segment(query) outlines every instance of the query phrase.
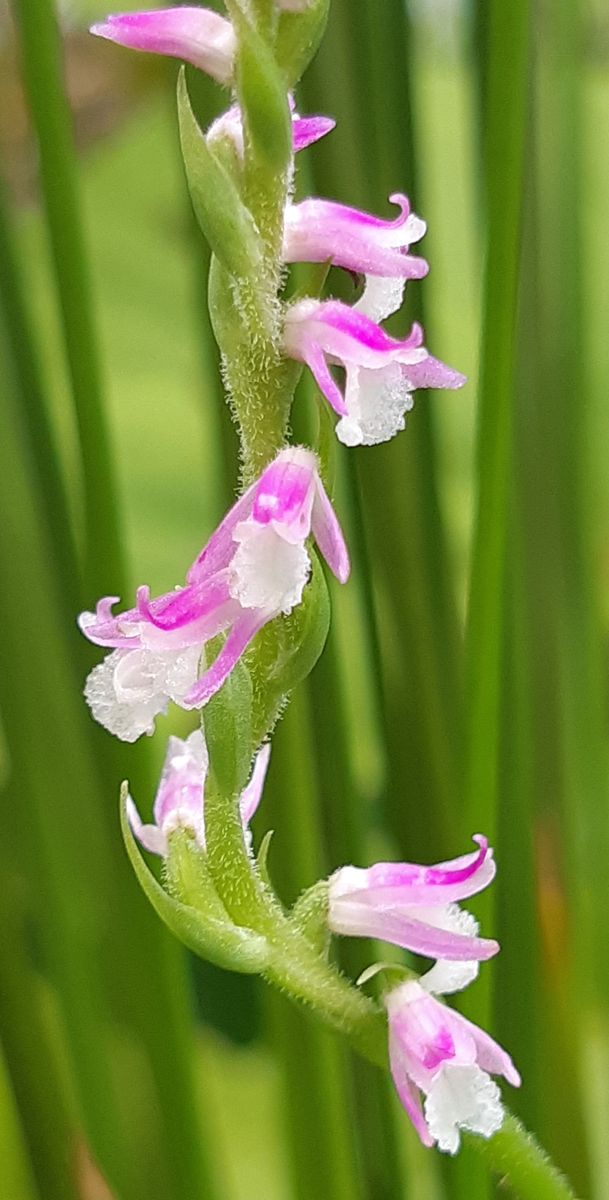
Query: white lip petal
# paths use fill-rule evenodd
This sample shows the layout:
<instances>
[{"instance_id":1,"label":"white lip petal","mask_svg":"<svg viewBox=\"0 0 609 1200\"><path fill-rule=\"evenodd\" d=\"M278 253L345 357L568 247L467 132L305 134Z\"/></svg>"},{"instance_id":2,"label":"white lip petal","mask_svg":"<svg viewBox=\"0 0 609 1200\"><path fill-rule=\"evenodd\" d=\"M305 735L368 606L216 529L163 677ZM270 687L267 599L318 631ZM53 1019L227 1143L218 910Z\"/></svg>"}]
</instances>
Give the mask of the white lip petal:
<instances>
[{"instance_id":1,"label":"white lip petal","mask_svg":"<svg viewBox=\"0 0 609 1200\"><path fill-rule=\"evenodd\" d=\"M303 544L291 544L279 536L272 527L259 525L250 521L239 524L234 533L234 540L239 544L231 562L229 585L231 595L243 608L288 613L301 601L304 587L308 580L311 567L309 556Z\"/></svg>"},{"instance_id":2,"label":"white lip petal","mask_svg":"<svg viewBox=\"0 0 609 1200\"><path fill-rule=\"evenodd\" d=\"M388 440L405 428L405 415L413 406L414 401L399 363L395 362L377 369L350 366L347 371L345 398L348 415L340 419L336 427L336 434L340 441L349 446L361 444L374 445Z\"/></svg>"},{"instance_id":3,"label":"white lip petal","mask_svg":"<svg viewBox=\"0 0 609 1200\"><path fill-rule=\"evenodd\" d=\"M144 686L144 675L136 673L138 684L129 695L120 684L120 670L125 658L146 653L142 651L125 651L117 650L110 654L90 672L85 684L84 695L94 718L111 733L126 742L135 742L141 735L153 733L155 718L166 711L167 697L163 690L155 686L154 677L148 676L148 686Z\"/></svg>"},{"instance_id":4,"label":"white lip petal","mask_svg":"<svg viewBox=\"0 0 609 1200\"><path fill-rule=\"evenodd\" d=\"M430 1087L424 1106L425 1117L431 1134L440 1149L453 1155L459 1149L461 1128L488 1138L500 1130L504 1117L504 1110L498 1086L487 1073L475 1065L453 1065L449 1063L443 1065Z\"/></svg>"},{"instance_id":5,"label":"white lip petal","mask_svg":"<svg viewBox=\"0 0 609 1200\"><path fill-rule=\"evenodd\" d=\"M389 278L371 275L367 275L363 294L354 306L355 309L375 322L379 323L398 310L401 306L404 294L406 281L402 278Z\"/></svg>"}]
</instances>

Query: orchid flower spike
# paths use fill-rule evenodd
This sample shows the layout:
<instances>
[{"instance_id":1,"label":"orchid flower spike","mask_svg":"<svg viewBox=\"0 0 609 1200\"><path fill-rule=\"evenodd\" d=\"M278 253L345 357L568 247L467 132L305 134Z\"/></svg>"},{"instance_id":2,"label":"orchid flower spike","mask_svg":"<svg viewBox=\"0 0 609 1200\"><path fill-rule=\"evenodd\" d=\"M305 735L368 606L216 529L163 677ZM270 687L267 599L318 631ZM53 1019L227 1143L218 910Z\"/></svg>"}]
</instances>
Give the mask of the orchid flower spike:
<instances>
[{"instance_id":1,"label":"orchid flower spike","mask_svg":"<svg viewBox=\"0 0 609 1200\"><path fill-rule=\"evenodd\" d=\"M292 120L292 137L294 154L304 149L321 139L335 128L336 123L332 118L321 115L301 117L296 110L292 96L288 97ZM244 154L244 142L241 112L238 105L233 105L210 125L206 135L207 142L211 145L223 138L230 138L241 160Z\"/></svg>"},{"instance_id":2,"label":"orchid flower spike","mask_svg":"<svg viewBox=\"0 0 609 1200\"><path fill-rule=\"evenodd\" d=\"M208 766L207 748L201 730L196 730L184 740L173 736L169 738L166 756L153 808L153 824L144 824L131 797L127 797L127 814L132 831L145 849L164 858L168 855L170 835L178 829L188 829L200 848L205 849L204 792ZM240 809L246 840L250 841L248 826L260 802L270 755L270 744L266 743L255 757L251 778L240 799Z\"/></svg>"},{"instance_id":3,"label":"orchid flower spike","mask_svg":"<svg viewBox=\"0 0 609 1200\"><path fill-rule=\"evenodd\" d=\"M304 299L290 307L285 315L284 348L287 355L306 364L311 370L322 393L340 417L336 430L339 440L350 446L361 444L371 445L388 440L405 427L405 414L413 405L412 391L418 387L457 388L465 382L465 377L431 356L423 345L423 330L415 323L408 337L402 340L392 338L357 306L352 308L340 301ZM344 395L330 370L330 363L344 367L346 374ZM394 295L396 280L388 279L387 287ZM379 277L374 277L374 288L378 287Z\"/></svg>"},{"instance_id":4,"label":"orchid flower spike","mask_svg":"<svg viewBox=\"0 0 609 1200\"><path fill-rule=\"evenodd\" d=\"M387 221L343 205L320 199L311 198L297 204L288 204L285 215L283 257L286 262L327 262L357 273L402 280L423 278L430 270L425 259L408 254L409 246L422 238L426 231L426 223L410 212L410 205L406 196L394 194L389 199L401 208L400 216L393 221Z\"/></svg>"},{"instance_id":5,"label":"orchid flower spike","mask_svg":"<svg viewBox=\"0 0 609 1200\"><path fill-rule=\"evenodd\" d=\"M153 730L155 717L165 711L170 699L185 709L200 708L219 690L257 631L280 614L289 614L300 602L312 567L306 543L311 533L334 575L343 583L349 576L349 559L340 526L318 473L316 455L311 451L300 447L282 450L259 478L234 505L188 572L186 585L151 601L147 586L138 590L136 607L115 616L111 610L117 599L109 596L99 602L95 613L84 612L79 619L80 629L90 641L114 651L89 674L84 691L94 718L121 739L130 742ZM224 631L227 637L214 662L199 676L199 665L206 642Z\"/></svg>"},{"instance_id":6,"label":"orchid flower spike","mask_svg":"<svg viewBox=\"0 0 609 1200\"><path fill-rule=\"evenodd\" d=\"M502 1127L504 1112L499 1089L490 1074L503 1075L512 1086L520 1086L520 1077L510 1057L491 1037L461 1015L435 999L421 982L407 981L387 994L385 1002L389 1017L389 1052L392 1077L401 1102L425 1146L436 1144L440 1150L454 1155L459 1148L461 1128L488 1138Z\"/></svg>"},{"instance_id":7,"label":"orchid flower spike","mask_svg":"<svg viewBox=\"0 0 609 1200\"><path fill-rule=\"evenodd\" d=\"M232 78L236 44L236 39L231 23L214 11L199 7L173 7L171 8L109 15L105 20L91 26L90 33L130 48L161 54L181 59L204 71L221 84L228 84Z\"/></svg>"},{"instance_id":8,"label":"orchid flower spike","mask_svg":"<svg viewBox=\"0 0 609 1200\"><path fill-rule=\"evenodd\" d=\"M337 870L329 880L328 923L333 933L347 936L368 937L389 942L415 953L438 960L424 978L432 990L446 993L460 990L477 976L479 961L492 957L500 948L496 941L478 938L478 924L473 916L459 907L458 901L476 894L488 886L495 876L496 866L486 838L477 835L478 850L447 862L428 867L407 863L379 863L367 869L348 866Z\"/></svg>"}]
</instances>

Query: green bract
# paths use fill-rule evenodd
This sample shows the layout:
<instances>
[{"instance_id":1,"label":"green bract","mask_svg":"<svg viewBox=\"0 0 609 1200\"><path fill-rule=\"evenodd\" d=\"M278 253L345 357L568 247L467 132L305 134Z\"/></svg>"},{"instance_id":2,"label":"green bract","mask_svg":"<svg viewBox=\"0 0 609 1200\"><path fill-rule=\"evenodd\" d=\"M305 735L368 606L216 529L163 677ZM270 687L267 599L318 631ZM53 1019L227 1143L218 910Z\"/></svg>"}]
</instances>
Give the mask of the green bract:
<instances>
[{"instance_id":1,"label":"green bract","mask_svg":"<svg viewBox=\"0 0 609 1200\"><path fill-rule=\"evenodd\" d=\"M278 717L287 697L297 684L308 676L318 659L326 642L330 619L330 602L324 575L315 552L310 551L312 564L311 580L305 589L302 601L289 616L280 616L260 633L246 659L254 687L252 722L254 740L257 745L270 732Z\"/></svg>"},{"instance_id":2,"label":"green bract","mask_svg":"<svg viewBox=\"0 0 609 1200\"><path fill-rule=\"evenodd\" d=\"M301 12L294 13L287 11L282 13L279 23L276 45L276 57L284 75L285 84L289 89L295 85L316 53L325 29L329 10L329 0L311 0L310 4Z\"/></svg>"},{"instance_id":3,"label":"green bract","mask_svg":"<svg viewBox=\"0 0 609 1200\"><path fill-rule=\"evenodd\" d=\"M192 110L186 84L185 71L182 67L178 79L177 96L181 144L189 189L196 218L212 249L232 277L244 279L253 276L260 267L261 255L260 242L253 219L241 200L234 182L222 164L209 148Z\"/></svg>"},{"instance_id":4,"label":"green bract","mask_svg":"<svg viewBox=\"0 0 609 1200\"><path fill-rule=\"evenodd\" d=\"M120 817L122 833L129 858L141 887L160 918L180 941L199 956L223 968L242 973L260 973L269 963L269 948L264 937L232 923L225 912L211 883L201 870L197 875L198 897L205 908L184 903L166 892L146 865L137 847L126 815L127 784L123 784L121 791Z\"/></svg>"}]
</instances>

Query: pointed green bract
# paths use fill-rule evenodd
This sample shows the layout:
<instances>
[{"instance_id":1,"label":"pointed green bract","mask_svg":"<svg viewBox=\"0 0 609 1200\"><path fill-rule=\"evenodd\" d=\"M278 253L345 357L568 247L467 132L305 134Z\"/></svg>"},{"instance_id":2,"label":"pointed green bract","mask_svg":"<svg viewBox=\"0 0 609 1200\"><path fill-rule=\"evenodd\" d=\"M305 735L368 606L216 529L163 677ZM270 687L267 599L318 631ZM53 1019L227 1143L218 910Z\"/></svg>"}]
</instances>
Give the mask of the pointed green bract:
<instances>
[{"instance_id":1,"label":"pointed green bract","mask_svg":"<svg viewBox=\"0 0 609 1200\"><path fill-rule=\"evenodd\" d=\"M195 953L218 966L241 973L258 973L264 970L268 961L267 943L263 937L248 930L234 925L227 915L224 922L215 915L219 902L210 884L209 903L207 912L181 903L164 890L144 862L136 844L126 813L127 784L124 784L121 793L121 829L129 858L142 889L160 918L181 942Z\"/></svg>"},{"instance_id":2,"label":"pointed green bract","mask_svg":"<svg viewBox=\"0 0 609 1200\"><path fill-rule=\"evenodd\" d=\"M283 72L286 84L290 88L296 84L316 53L322 38L327 21L329 9L329 0L314 0L301 12L294 13L287 11L282 13L279 22L276 44L277 60Z\"/></svg>"},{"instance_id":3,"label":"pointed green bract","mask_svg":"<svg viewBox=\"0 0 609 1200\"><path fill-rule=\"evenodd\" d=\"M181 68L178 80L177 96L181 145L189 189L196 218L212 249L232 277L247 278L254 275L260 264L260 246L255 226L251 216L241 201L236 186L224 167L210 149L193 113L186 85L185 69Z\"/></svg>"}]
</instances>

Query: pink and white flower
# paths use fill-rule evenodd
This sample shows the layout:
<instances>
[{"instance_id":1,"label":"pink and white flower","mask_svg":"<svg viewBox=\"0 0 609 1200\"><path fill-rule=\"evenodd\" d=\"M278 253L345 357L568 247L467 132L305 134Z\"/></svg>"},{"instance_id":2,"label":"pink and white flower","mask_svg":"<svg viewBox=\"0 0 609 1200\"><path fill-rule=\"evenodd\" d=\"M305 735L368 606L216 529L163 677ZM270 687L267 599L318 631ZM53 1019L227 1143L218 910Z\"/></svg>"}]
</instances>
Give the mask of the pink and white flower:
<instances>
[{"instance_id":1,"label":"pink and white flower","mask_svg":"<svg viewBox=\"0 0 609 1200\"><path fill-rule=\"evenodd\" d=\"M91 27L90 33L130 48L179 58L206 72L219 83L228 84L232 78L236 46L236 39L231 22L207 8L185 6L110 15Z\"/></svg>"},{"instance_id":2,"label":"pink and white flower","mask_svg":"<svg viewBox=\"0 0 609 1200\"><path fill-rule=\"evenodd\" d=\"M389 1052L392 1077L401 1102L425 1146L436 1144L440 1150L454 1155L459 1148L461 1129L489 1138L500 1129L505 1116L499 1088L490 1075L502 1075L512 1086L520 1086L520 1077L510 1057L491 1037L461 1015L435 999L423 982L404 982L384 997L389 1019Z\"/></svg>"},{"instance_id":3,"label":"pink and white flower","mask_svg":"<svg viewBox=\"0 0 609 1200\"><path fill-rule=\"evenodd\" d=\"M201 708L218 691L257 632L279 614L289 614L300 602L312 568L306 541L312 535L334 575L343 583L349 576L349 558L340 526L318 473L316 456L310 451L299 447L282 450L259 478L234 505L189 570L186 585L151 601L148 587L138 589L136 607L114 616L115 596L100 600L95 613L84 612L79 619L80 629L91 642L113 649L111 654L89 674L84 693L95 719L124 741L132 741L153 730L155 717L164 712L170 699L185 709ZM228 636L213 663L199 674L203 649L209 640L224 631Z\"/></svg>"},{"instance_id":4,"label":"pink and white flower","mask_svg":"<svg viewBox=\"0 0 609 1200\"><path fill-rule=\"evenodd\" d=\"M396 279L372 276L361 305L351 307L339 301L304 299L291 306L286 315L283 346L287 355L306 364L312 372L322 393L340 417L335 430L340 441L349 446L360 444L372 445L389 439L405 427L405 414L413 405L412 391L418 387L457 388L465 382L465 377L431 356L423 344L423 332L419 324L414 324L408 337L400 340L391 338L364 310L367 303L380 305L378 295L379 285L384 285L386 293L385 304L400 302L403 280L398 281L400 296L396 297ZM346 375L344 393L330 371L331 364L343 367Z\"/></svg>"},{"instance_id":5,"label":"pink and white flower","mask_svg":"<svg viewBox=\"0 0 609 1200\"><path fill-rule=\"evenodd\" d=\"M426 229L425 222L411 212L408 197L395 193L389 199L401 208L400 216L390 222L350 207L325 200L312 198L287 206L285 216L283 256L286 262L327 262L354 272L402 280L423 278L430 270L425 259L408 254L410 246L424 236Z\"/></svg>"},{"instance_id":6,"label":"pink and white flower","mask_svg":"<svg viewBox=\"0 0 609 1200\"><path fill-rule=\"evenodd\" d=\"M368 869L346 866L336 871L329 880L328 925L334 933L347 936L368 937L389 942L415 953L438 960L424 978L431 990L445 993L459 990L476 977L479 961L488 959L499 951L497 941L478 937L478 924L472 915L459 907L458 902L481 891L491 883L496 873L496 866L486 838L479 835L474 838L479 850L431 867L408 863L378 863Z\"/></svg>"},{"instance_id":7,"label":"pink and white flower","mask_svg":"<svg viewBox=\"0 0 609 1200\"><path fill-rule=\"evenodd\" d=\"M201 731L197 729L185 739L170 736L165 760L153 808L153 823L144 824L131 797L127 797L127 815L134 834L147 851L167 858L170 835L178 829L190 830L201 849L205 849L204 791L209 762L205 740ZM250 780L240 798L240 808L246 841L250 839L248 826L260 802L270 755L270 744L266 743L256 756Z\"/></svg>"}]
</instances>

